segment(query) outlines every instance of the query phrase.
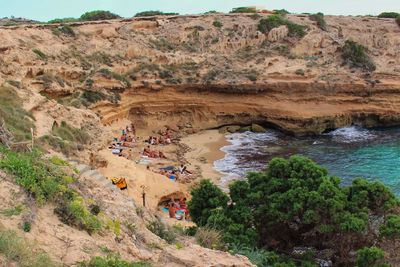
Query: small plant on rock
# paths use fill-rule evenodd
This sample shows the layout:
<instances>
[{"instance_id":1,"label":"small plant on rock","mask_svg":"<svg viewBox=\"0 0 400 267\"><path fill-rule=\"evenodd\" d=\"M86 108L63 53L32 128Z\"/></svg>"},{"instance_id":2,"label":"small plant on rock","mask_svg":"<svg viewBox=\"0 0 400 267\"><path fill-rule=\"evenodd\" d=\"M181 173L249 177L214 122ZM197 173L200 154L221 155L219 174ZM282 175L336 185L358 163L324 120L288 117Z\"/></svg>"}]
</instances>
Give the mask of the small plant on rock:
<instances>
[{"instance_id":1,"label":"small plant on rock","mask_svg":"<svg viewBox=\"0 0 400 267\"><path fill-rule=\"evenodd\" d=\"M374 71L376 68L375 64L366 52L366 48L363 46L353 41L349 40L348 39L342 49L342 56L344 63L354 68L360 68L366 71Z\"/></svg>"}]
</instances>

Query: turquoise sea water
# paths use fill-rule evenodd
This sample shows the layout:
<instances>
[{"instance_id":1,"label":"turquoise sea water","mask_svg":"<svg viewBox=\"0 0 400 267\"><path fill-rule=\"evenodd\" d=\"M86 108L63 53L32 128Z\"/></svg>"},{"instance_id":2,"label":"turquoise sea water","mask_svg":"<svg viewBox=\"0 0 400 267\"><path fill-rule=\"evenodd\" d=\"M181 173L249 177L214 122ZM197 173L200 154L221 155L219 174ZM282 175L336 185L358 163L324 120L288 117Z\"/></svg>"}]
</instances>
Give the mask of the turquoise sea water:
<instances>
[{"instance_id":1,"label":"turquoise sea water","mask_svg":"<svg viewBox=\"0 0 400 267\"><path fill-rule=\"evenodd\" d=\"M329 173L342 178L342 184L349 184L355 177L362 177L372 180L380 180L391 188L396 194L400 196L400 128L382 129L369 130L356 127L349 127L336 130L318 137L296 138L285 135L277 131L270 130L266 133L259 134L250 132L233 134L226 137L231 144L221 149L226 152L225 158L215 162L215 168L226 174L222 180L222 186L226 187L231 180L243 178L248 171L263 169L271 158L278 156L285 157L292 155L303 155L311 158L328 169Z\"/></svg>"}]
</instances>

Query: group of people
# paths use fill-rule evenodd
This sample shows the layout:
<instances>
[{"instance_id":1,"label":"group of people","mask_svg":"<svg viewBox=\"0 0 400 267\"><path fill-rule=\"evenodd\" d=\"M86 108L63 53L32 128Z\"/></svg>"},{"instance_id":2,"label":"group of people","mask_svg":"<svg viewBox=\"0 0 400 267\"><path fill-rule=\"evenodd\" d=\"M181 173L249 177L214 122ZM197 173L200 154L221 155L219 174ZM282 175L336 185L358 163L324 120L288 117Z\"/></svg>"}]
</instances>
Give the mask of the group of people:
<instances>
[{"instance_id":1,"label":"group of people","mask_svg":"<svg viewBox=\"0 0 400 267\"><path fill-rule=\"evenodd\" d=\"M160 130L159 132L160 136L159 137L155 136L148 136L150 137L146 140L144 141L151 145L167 145L172 143L172 134L171 130L167 127L165 131Z\"/></svg>"},{"instance_id":2,"label":"group of people","mask_svg":"<svg viewBox=\"0 0 400 267\"><path fill-rule=\"evenodd\" d=\"M126 157L126 158L131 159L131 154L132 150L131 148L135 147L137 141L136 132L135 126L132 124L129 125L125 127L127 128L121 130L121 136L118 138L114 138L112 144L107 148L111 149L112 153L115 155Z\"/></svg>"},{"instance_id":3,"label":"group of people","mask_svg":"<svg viewBox=\"0 0 400 267\"><path fill-rule=\"evenodd\" d=\"M144 156L146 156L150 158L158 158L165 159L167 158L163 152L158 150L153 150L149 147L151 146L148 146L144 148L142 154Z\"/></svg>"},{"instance_id":4,"label":"group of people","mask_svg":"<svg viewBox=\"0 0 400 267\"><path fill-rule=\"evenodd\" d=\"M189 171L185 165L181 164L179 168L176 168L172 166L166 168L162 168L155 172L164 176L165 176L172 181L176 181L184 183L189 182L193 176L193 172ZM150 169L148 166L148 170Z\"/></svg>"},{"instance_id":5,"label":"group of people","mask_svg":"<svg viewBox=\"0 0 400 267\"><path fill-rule=\"evenodd\" d=\"M171 199L171 201L165 205L164 209L168 210L169 216L170 218L174 218L178 220L186 220L190 219L190 217L187 206L186 202L186 198L183 198L178 201Z\"/></svg>"}]
</instances>

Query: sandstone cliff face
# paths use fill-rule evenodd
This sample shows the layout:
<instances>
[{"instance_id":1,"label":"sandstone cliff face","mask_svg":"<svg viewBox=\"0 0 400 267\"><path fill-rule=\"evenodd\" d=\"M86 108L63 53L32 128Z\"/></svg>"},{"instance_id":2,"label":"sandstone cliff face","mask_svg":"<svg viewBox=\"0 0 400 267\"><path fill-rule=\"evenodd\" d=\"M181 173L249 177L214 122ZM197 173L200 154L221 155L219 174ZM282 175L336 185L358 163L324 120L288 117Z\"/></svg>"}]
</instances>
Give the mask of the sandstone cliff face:
<instances>
[{"instance_id":1,"label":"sandstone cliff face","mask_svg":"<svg viewBox=\"0 0 400 267\"><path fill-rule=\"evenodd\" d=\"M122 116L145 121L151 126L152 118L161 119L171 118L173 122L179 123L191 121L203 128L214 127L232 123L247 123L256 122L274 126L294 134L318 134L324 131L349 124L359 124L367 126L397 125L400 121L398 91L400 87L400 29L392 19L326 16L328 31L321 31L306 15L289 15L288 19L308 27L307 35L300 39L289 38L287 26L282 26L264 34L257 31L258 19L245 15L204 15L142 18L123 20L72 24L73 36L66 34L60 25L33 25L0 28L0 84L20 82L21 92L27 91L43 99L28 107L33 110L40 110L42 101L53 101L82 108L80 95L85 91L102 93L102 101L91 106L104 123L109 123ZM366 46L377 67L375 73L364 73L342 65L340 49L348 38ZM215 21L222 22L222 27L212 26ZM46 131L38 131L39 136Z\"/></svg>"}]
</instances>

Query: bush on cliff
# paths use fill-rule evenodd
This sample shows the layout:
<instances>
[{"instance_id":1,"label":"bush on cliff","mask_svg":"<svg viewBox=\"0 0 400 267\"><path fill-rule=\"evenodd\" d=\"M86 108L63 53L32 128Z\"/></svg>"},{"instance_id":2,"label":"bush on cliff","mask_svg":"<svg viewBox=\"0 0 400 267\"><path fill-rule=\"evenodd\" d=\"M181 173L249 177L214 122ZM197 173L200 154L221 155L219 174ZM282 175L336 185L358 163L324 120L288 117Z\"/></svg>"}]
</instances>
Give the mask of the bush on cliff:
<instances>
[{"instance_id":1,"label":"bush on cliff","mask_svg":"<svg viewBox=\"0 0 400 267\"><path fill-rule=\"evenodd\" d=\"M42 158L42 154L35 149L33 152L21 153L14 152L0 146L0 169L4 170L14 177L16 183L22 187L30 196L34 198L39 205L43 205L50 202L56 204L55 212L63 223L85 230L89 233L94 233L101 229L101 223L97 216L91 214L84 202L84 199L70 186L76 181L71 177L67 175L59 167L51 162L54 162Z\"/></svg>"},{"instance_id":2,"label":"bush on cliff","mask_svg":"<svg viewBox=\"0 0 400 267\"><path fill-rule=\"evenodd\" d=\"M88 21L107 20L122 18L120 16L110 12L111 11L95 10L97 11L92 11L84 13L80 18L81 21Z\"/></svg>"},{"instance_id":3,"label":"bush on cliff","mask_svg":"<svg viewBox=\"0 0 400 267\"><path fill-rule=\"evenodd\" d=\"M179 13L168 12L156 11L142 11L144 12L140 12L136 14L135 13L135 17L141 17L152 16L156 16L165 15L163 16L172 15L179 15Z\"/></svg>"},{"instance_id":4,"label":"bush on cliff","mask_svg":"<svg viewBox=\"0 0 400 267\"><path fill-rule=\"evenodd\" d=\"M357 251L357 256L356 267L387 267L389 266L384 263L384 251L376 247L367 247Z\"/></svg>"},{"instance_id":5,"label":"bush on cliff","mask_svg":"<svg viewBox=\"0 0 400 267\"><path fill-rule=\"evenodd\" d=\"M238 8L234 8L229 12L232 13L257 13L257 12L256 8L248 7L236 7Z\"/></svg>"},{"instance_id":6,"label":"bush on cliff","mask_svg":"<svg viewBox=\"0 0 400 267\"><path fill-rule=\"evenodd\" d=\"M289 31L289 36L300 38L304 37L306 34L306 26L300 25L292 22L288 20L280 15L271 15L266 18L260 20L258 26L258 30L263 33L267 33L273 29L283 25L286 25Z\"/></svg>"},{"instance_id":7,"label":"bush on cliff","mask_svg":"<svg viewBox=\"0 0 400 267\"><path fill-rule=\"evenodd\" d=\"M0 126L4 121L7 128L14 136L17 141L25 141L31 139L31 133L30 129L34 128L33 119L32 115L23 109L22 105L22 101L15 90L12 87L0 86Z\"/></svg>"},{"instance_id":8,"label":"bush on cliff","mask_svg":"<svg viewBox=\"0 0 400 267\"><path fill-rule=\"evenodd\" d=\"M327 29L327 25L325 20L324 19L324 14L319 12L319 13L309 15L310 20L314 21L316 22L318 27L323 30L326 31Z\"/></svg>"},{"instance_id":9,"label":"bush on cliff","mask_svg":"<svg viewBox=\"0 0 400 267\"><path fill-rule=\"evenodd\" d=\"M239 244L251 247L266 248L281 251L291 251L296 246L314 247L320 249L332 249L338 257L346 261L350 251L372 245L373 240L379 238L371 228L370 221L371 217L387 218L398 205L398 200L384 185L378 182L369 182L363 179L356 179L350 186L340 187L340 178L329 176L326 170L309 159L297 156L293 156L288 159L276 158L271 160L266 171L249 173L246 181L237 181L231 184L229 198L217 187L208 181L203 181L192 192L192 199L189 203L189 210L194 220L198 225L211 228L222 232L224 241L230 245Z\"/></svg>"},{"instance_id":10,"label":"bush on cliff","mask_svg":"<svg viewBox=\"0 0 400 267\"><path fill-rule=\"evenodd\" d=\"M353 68L360 68L366 71L373 71L377 68L376 67L373 61L366 52L366 48L360 44L350 40L347 40L344 45L342 49L342 58L344 62L344 64L346 64Z\"/></svg>"},{"instance_id":11,"label":"bush on cliff","mask_svg":"<svg viewBox=\"0 0 400 267\"><path fill-rule=\"evenodd\" d=\"M396 18L400 16L400 14L396 12L384 12L380 14L377 16L380 18Z\"/></svg>"}]
</instances>

